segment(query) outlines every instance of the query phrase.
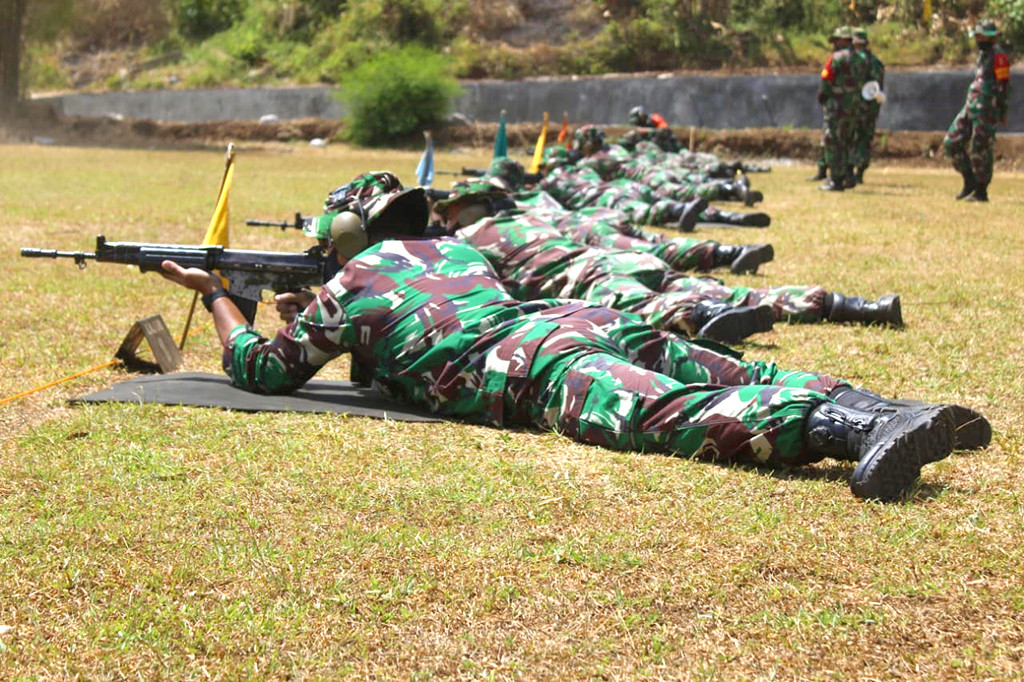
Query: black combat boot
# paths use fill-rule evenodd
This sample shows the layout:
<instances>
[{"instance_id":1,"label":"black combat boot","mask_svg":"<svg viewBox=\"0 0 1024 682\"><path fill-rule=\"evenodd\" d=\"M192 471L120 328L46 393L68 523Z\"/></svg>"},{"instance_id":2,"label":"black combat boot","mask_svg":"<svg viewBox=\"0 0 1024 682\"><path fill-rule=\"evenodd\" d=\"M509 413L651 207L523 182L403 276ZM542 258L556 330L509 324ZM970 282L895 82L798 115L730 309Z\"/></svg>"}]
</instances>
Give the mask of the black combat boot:
<instances>
[{"instance_id":1,"label":"black combat boot","mask_svg":"<svg viewBox=\"0 0 1024 682\"><path fill-rule=\"evenodd\" d=\"M919 477L921 468L926 464L941 460L951 453L954 443L954 426L947 409L942 406L925 405L887 413L872 413L827 402L813 409L807 416L804 432L804 442L810 454L857 462L850 484L853 494L862 498L892 501L899 499Z\"/></svg>"},{"instance_id":2,"label":"black combat boot","mask_svg":"<svg viewBox=\"0 0 1024 682\"><path fill-rule=\"evenodd\" d=\"M706 338L726 344L736 343L753 334L770 331L773 327L774 315L771 306L744 307L734 307L725 303L702 301L695 306L692 313L692 321L698 337Z\"/></svg>"},{"instance_id":3,"label":"black combat boot","mask_svg":"<svg viewBox=\"0 0 1024 682\"><path fill-rule=\"evenodd\" d=\"M987 191L988 184L978 184L971 195L966 198L966 201L971 202L989 202Z\"/></svg>"},{"instance_id":4,"label":"black combat boot","mask_svg":"<svg viewBox=\"0 0 1024 682\"><path fill-rule=\"evenodd\" d=\"M772 261L774 256L774 250L770 244L732 245L719 244L715 248L713 254L713 267L730 266L730 270L733 274L756 273L760 264Z\"/></svg>"},{"instance_id":5,"label":"black combat boot","mask_svg":"<svg viewBox=\"0 0 1024 682\"><path fill-rule=\"evenodd\" d=\"M812 176L807 178L807 181L811 181L811 182L824 180L827 179L827 172L825 166L818 165L816 174Z\"/></svg>"},{"instance_id":6,"label":"black combat boot","mask_svg":"<svg viewBox=\"0 0 1024 682\"><path fill-rule=\"evenodd\" d=\"M864 180L864 173L866 172L867 166L860 168L858 168L855 174L855 181L857 185L863 184Z\"/></svg>"},{"instance_id":7,"label":"black combat boot","mask_svg":"<svg viewBox=\"0 0 1024 682\"><path fill-rule=\"evenodd\" d=\"M835 292L826 294L823 304L823 317L832 322L860 322L864 324L879 323L886 324L896 327L904 326L899 295L888 295L880 297L877 301L872 301L859 297L846 296Z\"/></svg>"},{"instance_id":8,"label":"black combat boot","mask_svg":"<svg viewBox=\"0 0 1024 682\"><path fill-rule=\"evenodd\" d=\"M991 426L987 419L971 408L954 404L940 404L947 409L954 423L956 440L955 448L959 450L974 450L986 448L991 440ZM828 396L840 405L872 413L888 413L903 409L920 407L928 405L920 401L905 399L887 400L872 392L841 385L830 392Z\"/></svg>"},{"instance_id":9,"label":"black combat boot","mask_svg":"<svg viewBox=\"0 0 1024 682\"><path fill-rule=\"evenodd\" d=\"M749 189L749 181L744 177L737 181L719 183L723 193L721 198L724 200L736 200L741 201L747 206L752 206L756 203L763 200L763 194L759 191Z\"/></svg>"},{"instance_id":10,"label":"black combat boot","mask_svg":"<svg viewBox=\"0 0 1024 682\"><path fill-rule=\"evenodd\" d=\"M692 232L699 219L702 212L707 208L708 204L707 200L701 198L697 198L688 202L676 202L672 207L669 215L675 222L675 227L683 232Z\"/></svg>"},{"instance_id":11,"label":"black combat boot","mask_svg":"<svg viewBox=\"0 0 1024 682\"><path fill-rule=\"evenodd\" d=\"M719 222L731 225L746 227L768 227L771 221L770 216L762 212L742 213L716 209L713 222Z\"/></svg>"},{"instance_id":12,"label":"black combat boot","mask_svg":"<svg viewBox=\"0 0 1024 682\"><path fill-rule=\"evenodd\" d=\"M972 171L961 172L963 180L963 186L961 190L955 197L957 200L961 200L973 195L977 186L975 178Z\"/></svg>"},{"instance_id":13,"label":"black combat boot","mask_svg":"<svg viewBox=\"0 0 1024 682\"><path fill-rule=\"evenodd\" d=\"M837 181L830 179L819 187L820 190L825 191L836 192L840 192L844 191L844 186L842 181Z\"/></svg>"},{"instance_id":14,"label":"black combat boot","mask_svg":"<svg viewBox=\"0 0 1024 682\"><path fill-rule=\"evenodd\" d=\"M857 183L856 178L855 172L851 169L846 175L843 180L843 185L844 189L851 189L855 188Z\"/></svg>"}]
</instances>

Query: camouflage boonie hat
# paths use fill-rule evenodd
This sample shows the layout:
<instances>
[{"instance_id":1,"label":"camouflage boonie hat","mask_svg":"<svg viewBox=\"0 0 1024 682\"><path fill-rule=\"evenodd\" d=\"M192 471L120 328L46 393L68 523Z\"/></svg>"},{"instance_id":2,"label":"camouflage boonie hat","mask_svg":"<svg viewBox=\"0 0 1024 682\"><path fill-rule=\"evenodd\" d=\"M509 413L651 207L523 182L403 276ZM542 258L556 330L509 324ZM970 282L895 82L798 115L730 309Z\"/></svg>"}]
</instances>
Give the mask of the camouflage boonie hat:
<instances>
[{"instance_id":1,"label":"camouflage boonie hat","mask_svg":"<svg viewBox=\"0 0 1024 682\"><path fill-rule=\"evenodd\" d=\"M402 185L397 176L388 171L372 171L358 176L352 181L330 192L324 204L324 211L338 211L354 200L364 200L371 197L403 189Z\"/></svg>"},{"instance_id":2,"label":"camouflage boonie hat","mask_svg":"<svg viewBox=\"0 0 1024 682\"><path fill-rule=\"evenodd\" d=\"M578 149L582 147L587 141L592 142L599 146L603 146L605 142L605 132L593 124L587 124L577 129L574 133L574 147Z\"/></svg>"},{"instance_id":3,"label":"camouflage boonie hat","mask_svg":"<svg viewBox=\"0 0 1024 682\"><path fill-rule=\"evenodd\" d=\"M442 214L452 205L470 199L486 199L508 197L508 192L486 181L480 180L473 180L469 181L460 181L454 184L447 199L435 202L435 209Z\"/></svg>"},{"instance_id":4,"label":"camouflage boonie hat","mask_svg":"<svg viewBox=\"0 0 1024 682\"><path fill-rule=\"evenodd\" d=\"M419 237L426 229L430 214L426 192L421 186L403 190L398 182L398 188L390 191L379 191L363 200L353 197L335 210L304 220L302 227L302 234L317 240L331 240L331 225L339 214L345 211L358 215L362 220L362 224L372 242L389 237Z\"/></svg>"},{"instance_id":5,"label":"camouflage boonie hat","mask_svg":"<svg viewBox=\"0 0 1024 682\"><path fill-rule=\"evenodd\" d=\"M853 36L851 28L847 25L843 25L834 30L831 36L831 41L847 39L852 40Z\"/></svg>"},{"instance_id":6,"label":"camouflage boonie hat","mask_svg":"<svg viewBox=\"0 0 1024 682\"><path fill-rule=\"evenodd\" d=\"M981 19L973 30L975 37L980 36L990 38L998 37L1000 31L995 22L991 19Z\"/></svg>"},{"instance_id":7,"label":"camouflage boonie hat","mask_svg":"<svg viewBox=\"0 0 1024 682\"><path fill-rule=\"evenodd\" d=\"M558 146L549 147L545 149L541 166L541 170L545 173L549 172L557 168L572 164L572 156L567 148L558 145Z\"/></svg>"},{"instance_id":8,"label":"camouflage boonie hat","mask_svg":"<svg viewBox=\"0 0 1024 682\"><path fill-rule=\"evenodd\" d=\"M517 188L523 185L525 178L525 169L521 163L507 157L502 157L493 160L489 169L488 174L495 178L500 179L511 188Z\"/></svg>"},{"instance_id":9,"label":"camouflage boonie hat","mask_svg":"<svg viewBox=\"0 0 1024 682\"><path fill-rule=\"evenodd\" d=\"M857 44L866 44L869 42L868 38L868 34L866 30L862 28L855 28L852 32L853 42Z\"/></svg>"}]
</instances>

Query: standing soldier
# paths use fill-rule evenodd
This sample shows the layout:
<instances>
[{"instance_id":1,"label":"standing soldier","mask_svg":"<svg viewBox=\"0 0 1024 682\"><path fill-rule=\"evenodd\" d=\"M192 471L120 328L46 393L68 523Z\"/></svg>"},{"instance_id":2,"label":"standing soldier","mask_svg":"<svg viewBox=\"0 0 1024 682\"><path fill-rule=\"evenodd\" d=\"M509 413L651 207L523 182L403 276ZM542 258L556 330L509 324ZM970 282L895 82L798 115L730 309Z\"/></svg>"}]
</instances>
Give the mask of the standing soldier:
<instances>
[{"instance_id":1,"label":"standing soldier","mask_svg":"<svg viewBox=\"0 0 1024 682\"><path fill-rule=\"evenodd\" d=\"M858 97L858 119L855 127L853 152L848 162L851 168L850 176L855 184L863 184L863 175L870 163L871 147L878 117L884 97L881 92L884 88L884 63L869 49L867 31L861 28L853 30L853 44L856 54L862 61L862 67L865 71L865 83L872 81L878 83L879 95L869 100Z\"/></svg>"},{"instance_id":2,"label":"standing soldier","mask_svg":"<svg viewBox=\"0 0 1024 682\"><path fill-rule=\"evenodd\" d=\"M992 20L984 19L979 22L974 32L975 40L979 49L974 78L969 88L965 104L951 125L944 140L946 155L952 159L954 167L963 177L963 188L956 198L979 202L988 202L987 188L991 180L993 167L993 153L997 122L1006 123L1008 109L1009 61L1005 53L997 49L996 41L1000 31Z\"/></svg>"},{"instance_id":3,"label":"standing soldier","mask_svg":"<svg viewBox=\"0 0 1024 682\"><path fill-rule=\"evenodd\" d=\"M843 191L846 183L847 167L847 155L851 149L857 106L856 98L860 97L857 59L852 48L852 32L849 26L843 26L835 30L832 38L835 49L822 69L817 101L824 107L824 120L823 143L826 163L830 178L820 189L827 191Z\"/></svg>"}]
</instances>

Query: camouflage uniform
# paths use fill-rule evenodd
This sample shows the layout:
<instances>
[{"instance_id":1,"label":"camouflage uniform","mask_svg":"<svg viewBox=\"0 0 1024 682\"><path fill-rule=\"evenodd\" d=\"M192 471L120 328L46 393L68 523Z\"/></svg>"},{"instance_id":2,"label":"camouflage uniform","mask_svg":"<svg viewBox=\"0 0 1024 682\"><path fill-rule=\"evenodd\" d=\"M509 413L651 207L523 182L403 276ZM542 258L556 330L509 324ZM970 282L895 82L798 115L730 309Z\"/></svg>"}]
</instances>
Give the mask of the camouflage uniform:
<instances>
[{"instance_id":1,"label":"camouflage uniform","mask_svg":"<svg viewBox=\"0 0 1024 682\"><path fill-rule=\"evenodd\" d=\"M657 197L651 188L643 184L621 179L610 182L604 182L597 173L588 168L577 170L572 167L564 166L544 176L540 187L567 208L579 209L591 206L618 209L626 213L630 221L637 224L658 225L672 223L678 216L678 201Z\"/></svg>"},{"instance_id":2,"label":"camouflage uniform","mask_svg":"<svg viewBox=\"0 0 1024 682\"><path fill-rule=\"evenodd\" d=\"M974 78L969 88L965 104L952 123L944 140L945 154L952 159L954 167L967 179L971 178L979 187L986 188L992 178L993 154L997 123L1007 117L1010 64L1006 54L999 50L993 42L979 50ZM982 31L986 23L991 26L991 37L995 37L997 32L992 22L982 22L978 30Z\"/></svg>"},{"instance_id":3,"label":"camouflage uniform","mask_svg":"<svg viewBox=\"0 0 1024 682\"><path fill-rule=\"evenodd\" d=\"M524 300L543 298L579 298L638 315L654 327L673 331L692 337L697 335L699 325L694 322L694 307L703 302L726 303L733 308L771 304L774 318L799 322L821 321L826 291L820 287L785 287L766 289L726 286L718 280L680 275L662 256L691 267L702 259L709 268L716 243L654 243L616 233L616 237L596 234L591 228L602 223L602 218L568 216L554 226L542 217L516 212L482 219L456 232L457 237L470 243L490 261L514 297ZM604 216L605 225L610 225L614 217ZM621 248L606 248L617 243Z\"/></svg>"},{"instance_id":4,"label":"camouflage uniform","mask_svg":"<svg viewBox=\"0 0 1024 682\"><path fill-rule=\"evenodd\" d=\"M244 325L234 328L226 345L224 365L234 384L251 392L284 393L300 387L331 359L348 351L367 370L375 385L395 397L428 407L437 414L498 426L523 425L556 430L582 442L622 449L676 453L725 460L747 460L776 465L800 465L822 458L806 448L803 435L809 414L842 382L816 374L781 370L772 363L744 362L652 329L630 316L591 303L556 300L517 301L508 294L483 256L469 245L450 240L388 241L373 245L348 262L338 275L324 286L316 300L270 342Z\"/></svg>"},{"instance_id":5,"label":"camouflage uniform","mask_svg":"<svg viewBox=\"0 0 1024 682\"><path fill-rule=\"evenodd\" d=\"M854 173L858 182L862 181L864 171L870 166L871 149L877 122L882 104L875 100L866 101L858 95L859 111L854 131L852 152L848 161L850 172ZM884 90L884 66L880 59L868 48L866 35L861 29L855 32L856 55L863 63L862 69L865 74L864 83L875 80ZM858 46L863 43L863 48Z\"/></svg>"},{"instance_id":6,"label":"camouflage uniform","mask_svg":"<svg viewBox=\"0 0 1024 682\"><path fill-rule=\"evenodd\" d=\"M847 155L852 151L853 133L856 121L863 67L861 61L857 59L851 46L834 51L822 69L817 101L824 106L824 121L823 144L826 164L829 170L832 185L837 189L842 189L847 173ZM848 28L840 36L853 38Z\"/></svg>"}]
</instances>

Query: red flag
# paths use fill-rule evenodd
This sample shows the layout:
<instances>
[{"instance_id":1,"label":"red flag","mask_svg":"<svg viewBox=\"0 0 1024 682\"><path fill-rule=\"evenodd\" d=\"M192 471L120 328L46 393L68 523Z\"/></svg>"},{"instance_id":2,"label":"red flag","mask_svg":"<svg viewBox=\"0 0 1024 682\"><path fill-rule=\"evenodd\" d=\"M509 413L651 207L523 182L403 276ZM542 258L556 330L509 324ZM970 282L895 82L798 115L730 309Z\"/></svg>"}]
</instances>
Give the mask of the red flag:
<instances>
[{"instance_id":1,"label":"red flag","mask_svg":"<svg viewBox=\"0 0 1024 682\"><path fill-rule=\"evenodd\" d=\"M568 149L569 143L569 139L568 116L567 112L563 112L563 117L562 126L557 139L558 144L563 144Z\"/></svg>"}]
</instances>

